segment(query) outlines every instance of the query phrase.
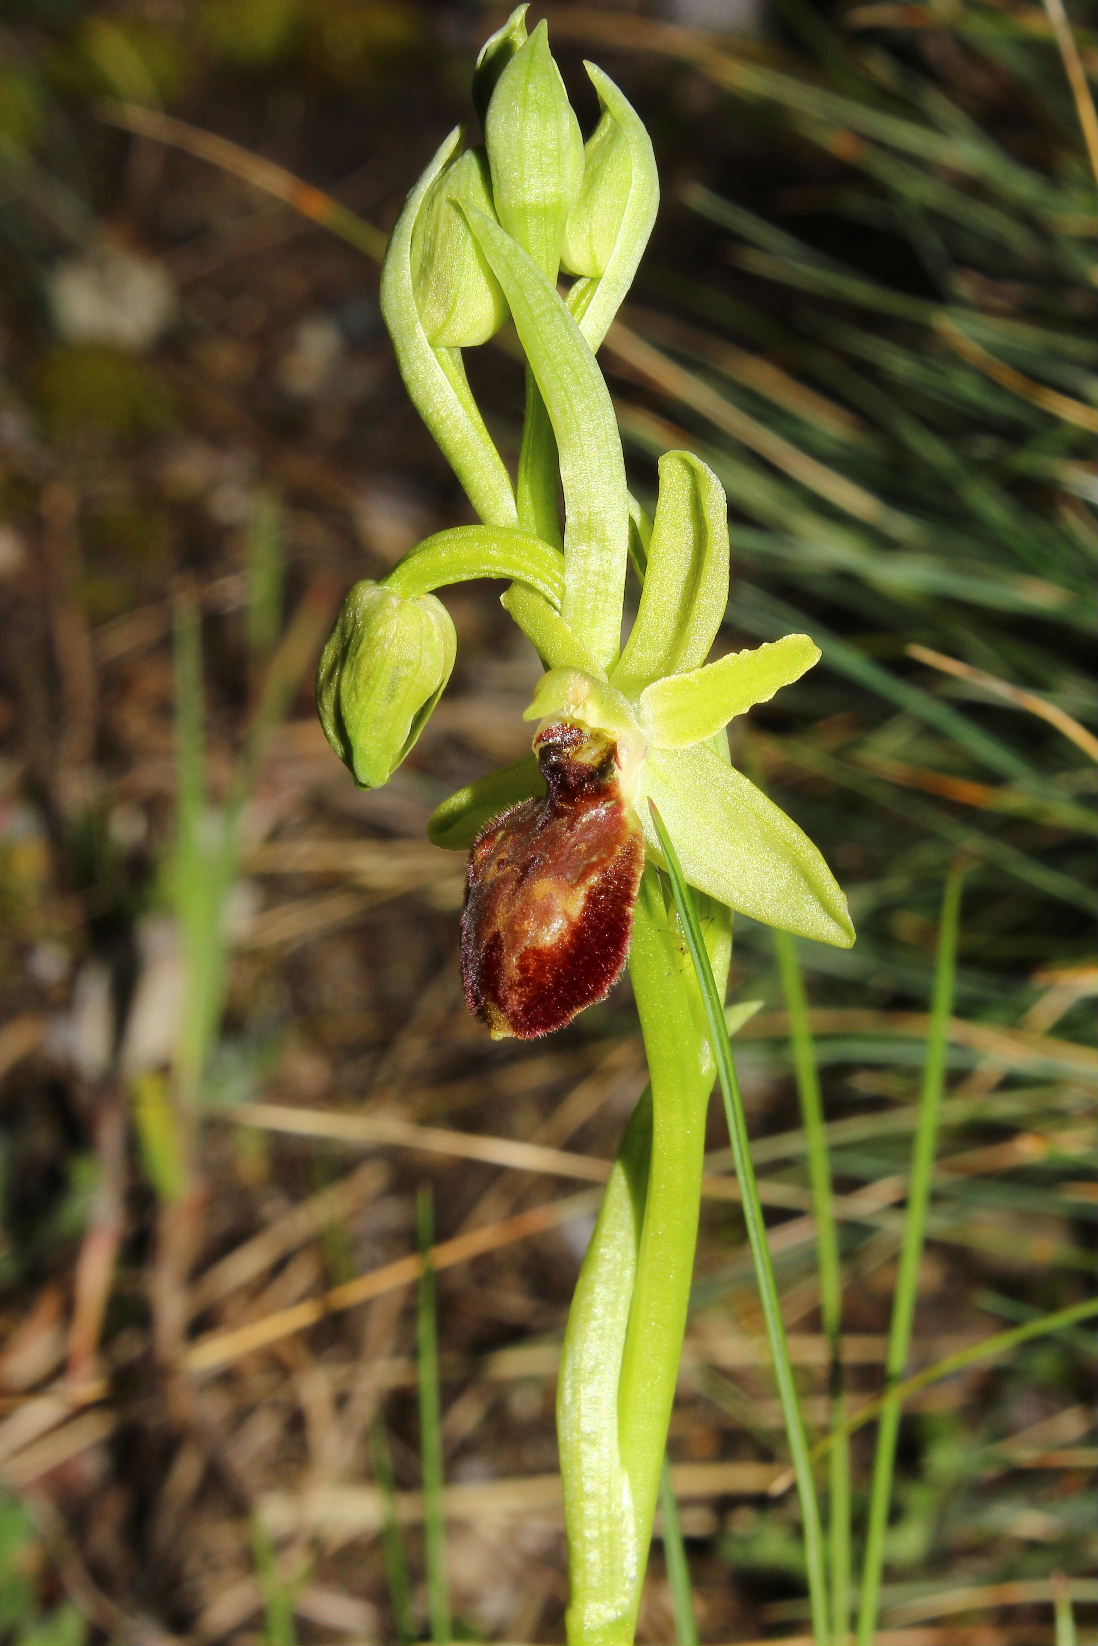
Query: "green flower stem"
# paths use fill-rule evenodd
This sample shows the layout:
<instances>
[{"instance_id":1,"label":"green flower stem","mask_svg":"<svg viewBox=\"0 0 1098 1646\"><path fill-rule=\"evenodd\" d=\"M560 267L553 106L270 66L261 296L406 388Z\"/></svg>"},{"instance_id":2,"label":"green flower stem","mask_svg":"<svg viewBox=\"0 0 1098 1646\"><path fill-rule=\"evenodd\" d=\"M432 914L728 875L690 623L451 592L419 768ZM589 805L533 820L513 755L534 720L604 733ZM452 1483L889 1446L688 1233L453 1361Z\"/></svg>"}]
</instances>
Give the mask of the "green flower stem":
<instances>
[{"instance_id":1,"label":"green flower stem","mask_svg":"<svg viewBox=\"0 0 1098 1646\"><path fill-rule=\"evenodd\" d=\"M388 589L409 596L422 595L451 584L482 578L501 578L517 581L544 598L559 612L564 593L564 561L560 551L538 537L512 526L468 526L444 530L427 538L401 560L384 581Z\"/></svg>"},{"instance_id":2,"label":"green flower stem","mask_svg":"<svg viewBox=\"0 0 1098 1646\"><path fill-rule=\"evenodd\" d=\"M560 547L561 537L559 516L558 461L556 442L549 416L532 371L527 366L525 411L518 467L516 492L520 523L554 546Z\"/></svg>"},{"instance_id":3,"label":"green flower stem","mask_svg":"<svg viewBox=\"0 0 1098 1646\"><path fill-rule=\"evenodd\" d=\"M828 1549L832 1628L835 1642L846 1642L850 1623L851 1539L850 1450L848 1438L840 1433L846 1416L841 1347L843 1293L837 1223L834 1212L833 1187L820 1082L810 1024L808 1002L795 938L775 929L773 936L790 1022L792 1049L805 1139L814 1214L823 1329L829 1348L830 1425L837 1438L829 1451L828 1498Z\"/></svg>"},{"instance_id":4,"label":"green flower stem","mask_svg":"<svg viewBox=\"0 0 1098 1646\"><path fill-rule=\"evenodd\" d=\"M690 1293L699 1214L706 1114L714 1073L697 988L683 955L673 913L667 911L658 875L647 872L635 914L630 967L651 1077L651 1104L644 1103L628 1130L614 1170L631 1188L627 1207L620 1188L601 1218L585 1260L566 1335L558 1418L572 1577L569 1637L575 1646L627 1646L632 1641L655 1514ZM714 929L715 962L724 973L728 963L727 922ZM595 1518L601 1528L601 1545L591 1537ZM643 1157L638 1141L642 1125L647 1135Z\"/></svg>"},{"instance_id":5,"label":"green flower stem","mask_svg":"<svg viewBox=\"0 0 1098 1646\"><path fill-rule=\"evenodd\" d=\"M449 135L411 193L394 228L383 267L380 293L382 310L392 338L403 380L414 405L454 470L478 515L487 523L517 525L517 510L510 477L478 411L466 378L459 351L432 347L421 321L415 295L412 258L412 236L416 217L432 183L458 150L461 138L459 129Z\"/></svg>"},{"instance_id":6,"label":"green flower stem","mask_svg":"<svg viewBox=\"0 0 1098 1646\"><path fill-rule=\"evenodd\" d=\"M805 1426L788 1347L779 1296L751 1154L745 1111L722 1007L723 991L718 989L693 901L689 894L673 844L654 804L652 812L690 954L698 977L725 1107L734 1165L741 1191L743 1213L752 1255L801 1509L813 1631L817 1646L830 1646L831 1636L824 1538Z\"/></svg>"},{"instance_id":7,"label":"green flower stem","mask_svg":"<svg viewBox=\"0 0 1098 1646\"><path fill-rule=\"evenodd\" d=\"M945 1075L954 987L963 874L956 869L948 879L943 899L930 1027L917 1130L914 1144L907 1209L885 1367L886 1390L902 1378L908 1359L918 1293L919 1273L924 1247ZM880 1418L871 1486L856 1636L857 1646L872 1646L876 1630L885 1542L902 1405L898 1399L885 1405Z\"/></svg>"}]
</instances>

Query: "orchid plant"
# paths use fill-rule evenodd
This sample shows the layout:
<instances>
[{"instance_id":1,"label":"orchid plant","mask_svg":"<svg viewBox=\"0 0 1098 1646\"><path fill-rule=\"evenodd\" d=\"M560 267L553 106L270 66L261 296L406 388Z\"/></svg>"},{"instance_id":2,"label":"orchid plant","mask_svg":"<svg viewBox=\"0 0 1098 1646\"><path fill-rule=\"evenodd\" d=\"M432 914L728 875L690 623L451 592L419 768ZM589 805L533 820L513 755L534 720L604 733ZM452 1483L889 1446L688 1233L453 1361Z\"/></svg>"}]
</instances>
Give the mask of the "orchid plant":
<instances>
[{"instance_id":1,"label":"orchid plant","mask_svg":"<svg viewBox=\"0 0 1098 1646\"><path fill-rule=\"evenodd\" d=\"M435 843L471 852L462 934L462 971L469 1004L494 1037L546 1034L605 996L629 963L651 1081L626 1131L578 1283L565 1339L557 1406L570 1564L569 1638L578 1646L625 1646L634 1636L686 1317L700 1202L705 1120L715 1070L701 994L668 886L661 828L698 899L705 947L721 991L728 981L733 910L820 942L847 946L854 938L843 894L813 843L729 759L727 724L802 675L820 654L805 634L707 661L728 606L729 552L726 500L717 478L688 451L663 456L653 519L629 493L616 414L595 356L632 281L657 213L658 181L650 140L637 114L604 72L587 64L602 116L585 144L541 23L528 34L522 5L481 50L472 84L485 142L471 148L453 131L412 190L393 232L382 275L382 306L408 392L465 490L480 523L441 531L417 545L382 582L360 581L347 598L320 664L317 699L326 735L362 787L383 785L415 744L453 669L457 638L436 590L469 579L504 579L503 605L536 650L544 669L525 717L536 725L531 757L473 782L439 807L429 826ZM461 351L487 342L510 319L526 360L526 406L515 480L494 443L466 379ZM621 643L629 562L642 585L636 617Z\"/></svg>"}]
</instances>

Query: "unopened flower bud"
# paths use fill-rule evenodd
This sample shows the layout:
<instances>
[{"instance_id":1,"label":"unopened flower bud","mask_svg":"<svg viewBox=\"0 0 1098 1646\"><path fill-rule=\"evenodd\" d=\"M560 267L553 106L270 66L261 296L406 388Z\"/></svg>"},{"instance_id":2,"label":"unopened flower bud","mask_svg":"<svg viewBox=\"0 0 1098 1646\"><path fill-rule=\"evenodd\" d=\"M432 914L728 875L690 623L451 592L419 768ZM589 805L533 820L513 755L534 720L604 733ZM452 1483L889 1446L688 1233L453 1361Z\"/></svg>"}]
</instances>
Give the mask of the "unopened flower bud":
<instances>
[{"instance_id":1,"label":"unopened flower bud","mask_svg":"<svg viewBox=\"0 0 1098 1646\"><path fill-rule=\"evenodd\" d=\"M486 114L485 131L496 217L505 230L518 242L550 280L556 280L565 225L581 186L584 160L582 135L557 66L550 52L546 25L543 21L508 61L499 76Z\"/></svg>"},{"instance_id":2,"label":"unopened flower bud","mask_svg":"<svg viewBox=\"0 0 1098 1646\"><path fill-rule=\"evenodd\" d=\"M578 276L599 277L604 273L615 247L628 201L632 179L633 161L628 140L618 120L609 112L605 112L585 147L585 162L581 188L566 222L561 261L567 271Z\"/></svg>"},{"instance_id":3,"label":"unopened flower bud","mask_svg":"<svg viewBox=\"0 0 1098 1646\"><path fill-rule=\"evenodd\" d=\"M486 342L502 327L509 315L506 300L465 218L463 206L494 214L484 152L469 150L439 174L427 195L414 225L411 248L413 280L417 307L427 337L434 347L470 347Z\"/></svg>"},{"instance_id":4,"label":"unopened flower bud","mask_svg":"<svg viewBox=\"0 0 1098 1646\"><path fill-rule=\"evenodd\" d=\"M579 1011L602 1000L620 976L628 954L634 906L644 861L643 831L621 792L616 744L600 733L570 722L549 722L539 730L533 746L549 791L546 796L517 803L489 822L477 836L470 855L462 930L462 973L469 1007L489 1028L493 1037L534 1038L566 1025Z\"/></svg>"},{"instance_id":5,"label":"unopened flower bud","mask_svg":"<svg viewBox=\"0 0 1098 1646\"><path fill-rule=\"evenodd\" d=\"M414 746L448 680L456 654L456 637L452 621L443 604L433 595L404 596L370 580L362 580L349 591L321 657L317 680L317 708L326 737L362 788L384 785Z\"/></svg>"}]
</instances>

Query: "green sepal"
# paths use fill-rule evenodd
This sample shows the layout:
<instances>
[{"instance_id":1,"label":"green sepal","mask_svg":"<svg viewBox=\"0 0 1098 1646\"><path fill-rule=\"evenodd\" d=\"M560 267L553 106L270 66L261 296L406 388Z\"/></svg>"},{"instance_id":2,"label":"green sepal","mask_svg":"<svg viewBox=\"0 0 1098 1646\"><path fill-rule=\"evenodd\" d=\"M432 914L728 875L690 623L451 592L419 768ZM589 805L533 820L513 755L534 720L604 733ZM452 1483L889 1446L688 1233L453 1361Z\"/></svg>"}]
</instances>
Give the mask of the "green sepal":
<instances>
[{"instance_id":1,"label":"green sepal","mask_svg":"<svg viewBox=\"0 0 1098 1646\"><path fill-rule=\"evenodd\" d=\"M800 678L821 656L819 649L807 635L795 634L723 658L697 669L665 677L649 684L640 695L637 706L639 723L650 744L663 748L684 748L704 741L753 706L769 700L778 690Z\"/></svg>"},{"instance_id":2,"label":"green sepal","mask_svg":"<svg viewBox=\"0 0 1098 1646\"><path fill-rule=\"evenodd\" d=\"M646 575L637 617L618 663L611 671L612 682L631 695L665 675L696 669L704 663L723 619L728 597L729 549L726 497L718 479L707 466L689 452L668 452L658 461L659 491L648 552Z\"/></svg>"},{"instance_id":3,"label":"green sepal","mask_svg":"<svg viewBox=\"0 0 1098 1646\"><path fill-rule=\"evenodd\" d=\"M504 68L529 37L524 18L529 8L529 0L515 8L502 26L486 40L477 57L472 84L472 97L480 122L484 124L492 95Z\"/></svg>"},{"instance_id":4,"label":"green sepal","mask_svg":"<svg viewBox=\"0 0 1098 1646\"><path fill-rule=\"evenodd\" d=\"M530 754L518 762L489 774L456 791L435 810L427 825L428 837L434 845L448 849L467 851L480 831L490 820L515 803L545 793L546 785L534 755Z\"/></svg>"},{"instance_id":5,"label":"green sepal","mask_svg":"<svg viewBox=\"0 0 1098 1646\"><path fill-rule=\"evenodd\" d=\"M507 232L483 213L470 212L469 221L508 300L521 343L543 399L556 437L565 507L564 551L566 587L562 616L603 668L617 656L629 535L628 495L621 441L609 391L591 351L554 288Z\"/></svg>"},{"instance_id":6,"label":"green sepal","mask_svg":"<svg viewBox=\"0 0 1098 1646\"><path fill-rule=\"evenodd\" d=\"M558 612L564 595L564 561L560 551L531 534L514 527L475 525L446 529L427 538L406 554L385 580L385 586L407 595L422 594L451 584L485 578L516 580L547 599Z\"/></svg>"},{"instance_id":7,"label":"green sepal","mask_svg":"<svg viewBox=\"0 0 1098 1646\"><path fill-rule=\"evenodd\" d=\"M484 124L495 214L500 223L550 281L556 279L567 218L581 187L584 161L582 135L563 82L549 49L547 24L543 21L505 64L492 94Z\"/></svg>"},{"instance_id":8,"label":"green sepal","mask_svg":"<svg viewBox=\"0 0 1098 1646\"><path fill-rule=\"evenodd\" d=\"M507 304L457 201L491 214L492 198L484 152L471 149L449 164L435 179L424 198L413 228L411 252L413 281L418 310L426 336L433 347L467 348L487 342L508 320Z\"/></svg>"},{"instance_id":9,"label":"green sepal","mask_svg":"<svg viewBox=\"0 0 1098 1646\"><path fill-rule=\"evenodd\" d=\"M415 744L449 678L456 655L456 632L446 609L431 593L408 598L370 580L361 580L348 593L320 659L316 687L318 713L328 741L353 774L359 786L372 788L384 785Z\"/></svg>"},{"instance_id":10,"label":"green sepal","mask_svg":"<svg viewBox=\"0 0 1098 1646\"><path fill-rule=\"evenodd\" d=\"M636 807L651 855L662 865L662 854L646 800L655 800L680 857L684 874L689 883L727 906L777 928L845 948L855 940L844 896L820 853L799 827L747 778L721 760L710 748L702 746L673 750L652 750L641 769Z\"/></svg>"},{"instance_id":11,"label":"green sepal","mask_svg":"<svg viewBox=\"0 0 1098 1646\"><path fill-rule=\"evenodd\" d=\"M417 304L413 275L412 242L417 217L432 184L452 159L462 139L457 128L444 141L409 196L392 233L382 269L380 292L381 307L409 397L455 472L477 514L487 523L517 525L517 511L510 477L470 394L457 352L433 349L425 331Z\"/></svg>"},{"instance_id":12,"label":"green sepal","mask_svg":"<svg viewBox=\"0 0 1098 1646\"><path fill-rule=\"evenodd\" d=\"M654 225L659 202L659 179L651 142L641 119L615 84L594 64L584 63L604 112L586 148L583 184L565 229L564 263L583 277L572 289L567 302L592 350L598 349L630 287Z\"/></svg>"}]
</instances>

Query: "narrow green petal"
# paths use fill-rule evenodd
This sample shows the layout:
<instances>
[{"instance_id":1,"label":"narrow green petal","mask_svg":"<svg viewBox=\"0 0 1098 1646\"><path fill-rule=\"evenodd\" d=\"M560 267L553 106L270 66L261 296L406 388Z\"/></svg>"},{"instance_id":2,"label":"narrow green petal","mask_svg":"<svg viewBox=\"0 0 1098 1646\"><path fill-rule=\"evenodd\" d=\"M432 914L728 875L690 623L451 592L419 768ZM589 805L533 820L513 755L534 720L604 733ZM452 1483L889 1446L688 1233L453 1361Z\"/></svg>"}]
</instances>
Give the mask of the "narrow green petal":
<instances>
[{"instance_id":1,"label":"narrow green petal","mask_svg":"<svg viewBox=\"0 0 1098 1646\"><path fill-rule=\"evenodd\" d=\"M621 657L612 672L613 682L630 695L662 676L698 668L705 661L723 617L728 597L729 551L726 498L719 481L703 462L687 452L668 452L659 461L659 492L648 553L647 571L637 618Z\"/></svg>"},{"instance_id":2,"label":"narrow green petal","mask_svg":"<svg viewBox=\"0 0 1098 1646\"><path fill-rule=\"evenodd\" d=\"M410 595L423 594L454 583L485 578L504 578L519 581L546 598L559 610L564 592L563 557L559 551L536 536L513 527L476 525L446 529L427 538L406 554L385 580L386 587Z\"/></svg>"},{"instance_id":3,"label":"narrow green petal","mask_svg":"<svg viewBox=\"0 0 1098 1646\"><path fill-rule=\"evenodd\" d=\"M769 925L841 947L849 947L855 937L844 896L818 850L791 819L741 773L723 763L709 748L700 747L652 752L642 768L637 806L650 852L661 862L659 844L646 801L654 798L678 852L685 877L693 886L732 908Z\"/></svg>"},{"instance_id":4,"label":"narrow green petal","mask_svg":"<svg viewBox=\"0 0 1098 1646\"><path fill-rule=\"evenodd\" d=\"M628 498L622 449L611 397L590 348L553 286L501 226L481 212L469 212L470 223L507 298L522 345L549 415L557 444L565 509L564 547L566 588L562 616L601 666L606 667L618 654L629 532Z\"/></svg>"},{"instance_id":5,"label":"narrow green petal","mask_svg":"<svg viewBox=\"0 0 1098 1646\"><path fill-rule=\"evenodd\" d=\"M819 660L820 650L808 636L796 634L731 655L701 668L663 678L648 685L639 698L638 719L651 744L666 749L682 748L705 741L731 720L757 704L767 701L782 687L795 681Z\"/></svg>"},{"instance_id":6,"label":"narrow green petal","mask_svg":"<svg viewBox=\"0 0 1098 1646\"><path fill-rule=\"evenodd\" d=\"M469 393L457 355L447 359L448 351L436 351L427 338L415 298L412 250L413 231L418 214L434 180L452 158L461 142L460 128L448 136L410 194L393 231L382 270L380 295L382 310L408 394L456 474L480 518L496 524L517 524L517 512L510 477Z\"/></svg>"},{"instance_id":7,"label":"narrow green petal","mask_svg":"<svg viewBox=\"0 0 1098 1646\"><path fill-rule=\"evenodd\" d=\"M517 802L546 792L546 786L534 756L530 754L518 762L476 780L453 794L436 809L428 823L427 832L432 843L443 848L467 851L482 827L495 816Z\"/></svg>"},{"instance_id":8,"label":"narrow green petal","mask_svg":"<svg viewBox=\"0 0 1098 1646\"><path fill-rule=\"evenodd\" d=\"M598 349L630 287L652 230L659 203L658 173L649 136L639 116L612 80L594 64L584 63L606 117L614 121L625 142L631 163L630 183L613 250L600 277L577 284L573 311L592 350Z\"/></svg>"}]
</instances>

